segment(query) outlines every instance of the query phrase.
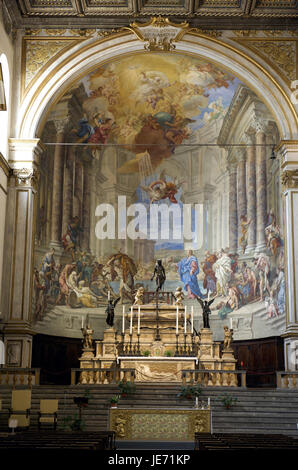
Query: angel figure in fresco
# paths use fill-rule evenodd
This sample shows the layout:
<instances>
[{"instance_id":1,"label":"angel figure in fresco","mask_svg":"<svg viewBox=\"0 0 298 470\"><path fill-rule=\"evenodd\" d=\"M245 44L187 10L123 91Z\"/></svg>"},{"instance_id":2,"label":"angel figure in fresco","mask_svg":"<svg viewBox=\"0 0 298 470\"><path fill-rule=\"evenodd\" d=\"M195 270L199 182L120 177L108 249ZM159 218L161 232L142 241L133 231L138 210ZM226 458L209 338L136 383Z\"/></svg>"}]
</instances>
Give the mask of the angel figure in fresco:
<instances>
[{"instance_id":1,"label":"angel figure in fresco","mask_svg":"<svg viewBox=\"0 0 298 470\"><path fill-rule=\"evenodd\" d=\"M149 194L150 200L150 204L157 202L163 199L169 199L171 202L176 204L178 202L174 195L177 193L184 182L176 183L176 176L173 182L167 182L165 178L165 172L163 171L160 176L158 180L153 182L148 186L139 185L142 189Z\"/></svg>"},{"instance_id":2,"label":"angel figure in fresco","mask_svg":"<svg viewBox=\"0 0 298 470\"><path fill-rule=\"evenodd\" d=\"M239 243L242 248L242 253L244 254L246 249L247 243L248 233L248 229L252 219L248 220L246 215L241 215L240 220L240 224L241 236L239 240Z\"/></svg>"}]
</instances>

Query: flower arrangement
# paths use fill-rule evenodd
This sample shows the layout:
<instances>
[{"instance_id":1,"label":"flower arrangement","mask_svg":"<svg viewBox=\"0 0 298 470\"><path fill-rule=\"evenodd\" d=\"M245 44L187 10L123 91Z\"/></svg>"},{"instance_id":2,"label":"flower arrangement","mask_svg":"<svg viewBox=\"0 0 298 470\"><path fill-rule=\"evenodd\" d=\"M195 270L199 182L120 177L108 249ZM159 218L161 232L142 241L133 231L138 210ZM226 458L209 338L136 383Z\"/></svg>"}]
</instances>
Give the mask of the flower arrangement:
<instances>
[{"instance_id":1,"label":"flower arrangement","mask_svg":"<svg viewBox=\"0 0 298 470\"><path fill-rule=\"evenodd\" d=\"M186 385L188 386L182 386L180 391L178 395L179 398L184 398L191 399L194 397L198 397L200 396L202 392L201 388L197 385L196 386L190 385Z\"/></svg>"}]
</instances>

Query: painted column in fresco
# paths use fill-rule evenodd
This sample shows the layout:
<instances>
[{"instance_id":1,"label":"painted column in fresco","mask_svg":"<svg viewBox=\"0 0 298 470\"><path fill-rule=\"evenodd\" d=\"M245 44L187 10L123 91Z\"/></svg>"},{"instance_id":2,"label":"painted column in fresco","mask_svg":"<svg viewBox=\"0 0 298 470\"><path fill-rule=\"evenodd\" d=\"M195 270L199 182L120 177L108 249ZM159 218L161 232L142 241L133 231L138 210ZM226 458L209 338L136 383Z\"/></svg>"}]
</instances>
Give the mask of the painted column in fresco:
<instances>
[{"instance_id":1,"label":"painted column in fresco","mask_svg":"<svg viewBox=\"0 0 298 470\"><path fill-rule=\"evenodd\" d=\"M250 221L248 232L248 236L246 252L247 254L255 252L256 242L256 149L254 145L254 138L250 135L246 135L245 141L248 145L246 149L247 169L247 220Z\"/></svg>"},{"instance_id":2,"label":"painted column in fresco","mask_svg":"<svg viewBox=\"0 0 298 470\"><path fill-rule=\"evenodd\" d=\"M230 163L228 168L229 174L229 249L230 253L237 253L238 237L237 211L237 168L234 163Z\"/></svg>"},{"instance_id":3,"label":"painted column in fresco","mask_svg":"<svg viewBox=\"0 0 298 470\"><path fill-rule=\"evenodd\" d=\"M67 227L72 218L73 194L73 168L75 157L75 149L71 146L66 149L66 155L64 167L64 173L63 196L63 203L62 224L62 228L61 237L66 233Z\"/></svg>"},{"instance_id":4,"label":"painted column in fresco","mask_svg":"<svg viewBox=\"0 0 298 470\"><path fill-rule=\"evenodd\" d=\"M246 184L246 153L241 149L238 154L237 167L237 205L238 225L238 251L242 253L242 248L239 244L239 241L242 235L240 222L241 220L241 216L246 216L247 212Z\"/></svg>"},{"instance_id":5,"label":"painted column in fresco","mask_svg":"<svg viewBox=\"0 0 298 470\"><path fill-rule=\"evenodd\" d=\"M267 215L267 177L266 154L266 144L265 123L259 119L255 121L256 137L256 219L257 225L256 229L257 231L256 252L262 252L266 248L265 235L265 231Z\"/></svg>"},{"instance_id":6,"label":"painted column in fresco","mask_svg":"<svg viewBox=\"0 0 298 470\"><path fill-rule=\"evenodd\" d=\"M63 199L63 181L64 171L63 173L64 160L65 146L58 144L63 144L64 140L64 133L65 127L68 121L66 118L62 120L56 120L54 121L57 133L56 140L57 145L56 145L54 153L53 178L52 208L52 216L51 239L51 245L55 247L61 247L62 213L63 205L62 203Z\"/></svg>"},{"instance_id":7,"label":"painted column in fresco","mask_svg":"<svg viewBox=\"0 0 298 470\"><path fill-rule=\"evenodd\" d=\"M84 251L89 251L90 245L90 212L91 190L91 179L90 172L89 163L85 163L83 169L83 190L82 213L82 224L83 230L81 240L81 246Z\"/></svg>"},{"instance_id":8,"label":"painted column in fresco","mask_svg":"<svg viewBox=\"0 0 298 470\"><path fill-rule=\"evenodd\" d=\"M9 139L9 159L12 170L9 182L7 198L7 215L4 240L5 252L3 266L3 279L0 311L4 314L4 320L6 355L6 365L10 367L21 368L31 367L32 332L31 323L32 314L33 270L34 232L37 204L37 192L39 176L39 159L43 149L38 139Z\"/></svg>"},{"instance_id":9,"label":"painted column in fresco","mask_svg":"<svg viewBox=\"0 0 298 470\"><path fill-rule=\"evenodd\" d=\"M83 168L82 164L79 159L78 155L76 155L74 166L74 184L73 207L73 211L72 213L73 217L78 217L81 221L82 213L82 209L83 187Z\"/></svg>"}]
</instances>

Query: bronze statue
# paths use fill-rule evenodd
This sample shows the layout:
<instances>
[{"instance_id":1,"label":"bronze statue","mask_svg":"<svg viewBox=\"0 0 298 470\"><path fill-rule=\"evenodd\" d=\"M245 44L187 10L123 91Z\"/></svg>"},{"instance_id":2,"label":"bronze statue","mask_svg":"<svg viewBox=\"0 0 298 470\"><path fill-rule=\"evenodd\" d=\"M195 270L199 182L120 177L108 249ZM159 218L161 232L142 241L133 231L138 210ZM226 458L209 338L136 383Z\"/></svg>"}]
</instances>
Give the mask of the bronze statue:
<instances>
[{"instance_id":1,"label":"bronze statue","mask_svg":"<svg viewBox=\"0 0 298 470\"><path fill-rule=\"evenodd\" d=\"M209 300L203 300L199 297L196 296L197 299L201 305L203 312L203 328L210 328L209 320L209 316L211 313L210 306L213 302L215 299L215 297L212 299L208 301Z\"/></svg>"},{"instance_id":2,"label":"bronze statue","mask_svg":"<svg viewBox=\"0 0 298 470\"><path fill-rule=\"evenodd\" d=\"M152 282L154 278L156 275L156 286L157 284L156 292L157 292L162 289L164 283L166 279L166 277L165 270L162 264L162 260L158 259L155 266L153 275L151 279Z\"/></svg>"},{"instance_id":3,"label":"bronze statue","mask_svg":"<svg viewBox=\"0 0 298 470\"><path fill-rule=\"evenodd\" d=\"M106 309L105 312L107 315L106 319L106 323L111 327L113 327L114 321L114 310L116 305L120 299L122 297L119 297L115 300L110 300Z\"/></svg>"}]
</instances>

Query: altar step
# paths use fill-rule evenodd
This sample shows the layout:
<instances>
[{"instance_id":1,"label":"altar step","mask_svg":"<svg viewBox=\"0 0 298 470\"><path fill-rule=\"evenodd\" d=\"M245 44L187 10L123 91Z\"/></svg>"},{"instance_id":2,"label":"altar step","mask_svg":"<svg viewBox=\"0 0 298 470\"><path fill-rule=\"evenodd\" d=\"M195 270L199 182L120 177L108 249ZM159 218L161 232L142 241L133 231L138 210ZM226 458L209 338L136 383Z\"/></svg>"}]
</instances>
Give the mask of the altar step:
<instances>
[{"instance_id":1,"label":"altar step","mask_svg":"<svg viewBox=\"0 0 298 470\"><path fill-rule=\"evenodd\" d=\"M213 431L217 433L257 433L284 434L298 437L298 390L262 389L239 389L223 387L219 388L205 387L199 400L206 404L209 396L211 401ZM86 431L103 431L108 429L110 398L118 393L118 385L54 386L33 386L32 393L30 427L33 429L37 428L37 418L41 399L59 398L58 425L60 430L63 426L63 417L78 415L78 410L72 399L76 396L83 396L87 389L91 395L88 407L83 409L82 416L86 424ZM194 405L194 401L182 400L177 397L181 387L176 384L137 384L136 386L136 393L130 397L121 399L118 405L120 409L125 407L146 408L189 408ZM0 414L0 430L7 430L8 416L8 409L11 403L11 387L0 385L0 396L2 400L2 410ZM228 393L237 399L236 404L229 410L225 409L219 398Z\"/></svg>"}]
</instances>

